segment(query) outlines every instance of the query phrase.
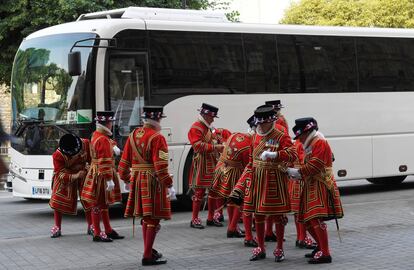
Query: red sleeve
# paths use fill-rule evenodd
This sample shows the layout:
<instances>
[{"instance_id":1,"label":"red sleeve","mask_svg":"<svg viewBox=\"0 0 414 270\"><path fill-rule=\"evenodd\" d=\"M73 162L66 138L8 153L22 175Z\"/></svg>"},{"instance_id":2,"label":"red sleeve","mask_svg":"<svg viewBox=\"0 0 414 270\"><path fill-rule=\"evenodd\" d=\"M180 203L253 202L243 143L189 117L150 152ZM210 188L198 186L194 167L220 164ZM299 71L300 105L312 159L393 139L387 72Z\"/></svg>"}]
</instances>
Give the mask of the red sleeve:
<instances>
[{"instance_id":1,"label":"red sleeve","mask_svg":"<svg viewBox=\"0 0 414 270\"><path fill-rule=\"evenodd\" d=\"M298 156L298 163L296 164L303 164L304 162L305 153L303 147L302 143L299 142L299 140L296 140L294 145L295 145Z\"/></svg>"},{"instance_id":2,"label":"red sleeve","mask_svg":"<svg viewBox=\"0 0 414 270\"><path fill-rule=\"evenodd\" d=\"M203 138L204 136L202 131L201 128L193 125L188 133L188 138L192 146L195 153L206 153L213 152L214 150L214 145L210 143L203 142Z\"/></svg>"},{"instance_id":3,"label":"red sleeve","mask_svg":"<svg viewBox=\"0 0 414 270\"><path fill-rule=\"evenodd\" d=\"M95 144L95 150L98 161L98 173L102 175L103 175L104 180L108 181L112 179L113 177L113 155L112 144L108 138L103 136L97 140Z\"/></svg>"},{"instance_id":4,"label":"red sleeve","mask_svg":"<svg viewBox=\"0 0 414 270\"><path fill-rule=\"evenodd\" d=\"M55 151L52 157L53 159L54 170L55 178L58 179L65 184L69 184L76 180L76 179L73 178L73 174L68 171L65 167L65 158L64 158L62 153L58 150L56 151Z\"/></svg>"},{"instance_id":5,"label":"red sleeve","mask_svg":"<svg viewBox=\"0 0 414 270\"><path fill-rule=\"evenodd\" d=\"M278 155L277 156L276 161L293 163L297 158L297 155L296 150L293 144L289 135L283 134L283 135L280 141L279 148L282 150L277 151Z\"/></svg>"},{"instance_id":6,"label":"red sleeve","mask_svg":"<svg viewBox=\"0 0 414 270\"><path fill-rule=\"evenodd\" d=\"M85 151L86 155L86 162L90 164L91 164L90 146L90 141L87 139L83 139L82 137L83 149Z\"/></svg>"},{"instance_id":7,"label":"red sleeve","mask_svg":"<svg viewBox=\"0 0 414 270\"><path fill-rule=\"evenodd\" d=\"M165 136L160 135L153 139L153 140L151 144L152 152L152 160L154 165L155 171L156 177L157 175L158 180L166 186L170 186L173 182L172 179L169 174L168 167L169 158L168 153L168 149L166 141L164 137Z\"/></svg>"},{"instance_id":8,"label":"red sleeve","mask_svg":"<svg viewBox=\"0 0 414 270\"><path fill-rule=\"evenodd\" d=\"M305 181L306 178L322 173L325 171L326 166L329 166L329 158L332 154L329 146L325 140L319 139L312 147L312 151L311 155L305 164L301 166L299 171Z\"/></svg>"},{"instance_id":9,"label":"red sleeve","mask_svg":"<svg viewBox=\"0 0 414 270\"><path fill-rule=\"evenodd\" d=\"M123 151L118 167L118 172L122 180L127 182L131 180L130 170L132 159L132 150L130 142L130 137L128 137L124 147Z\"/></svg>"},{"instance_id":10,"label":"red sleeve","mask_svg":"<svg viewBox=\"0 0 414 270\"><path fill-rule=\"evenodd\" d=\"M228 129L222 128L217 128L215 134L217 138L216 138L219 144L220 144L227 141L228 139L232 134Z\"/></svg>"},{"instance_id":11,"label":"red sleeve","mask_svg":"<svg viewBox=\"0 0 414 270\"><path fill-rule=\"evenodd\" d=\"M241 194L245 194L245 192L247 185L248 180L252 180L253 160L252 156L253 150L253 141L250 146L249 150L246 150L247 158L248 162L244 169L243 173L237 181L236 186L235 184L234 190L237 190Z\"/></svg>"}]
</instances>

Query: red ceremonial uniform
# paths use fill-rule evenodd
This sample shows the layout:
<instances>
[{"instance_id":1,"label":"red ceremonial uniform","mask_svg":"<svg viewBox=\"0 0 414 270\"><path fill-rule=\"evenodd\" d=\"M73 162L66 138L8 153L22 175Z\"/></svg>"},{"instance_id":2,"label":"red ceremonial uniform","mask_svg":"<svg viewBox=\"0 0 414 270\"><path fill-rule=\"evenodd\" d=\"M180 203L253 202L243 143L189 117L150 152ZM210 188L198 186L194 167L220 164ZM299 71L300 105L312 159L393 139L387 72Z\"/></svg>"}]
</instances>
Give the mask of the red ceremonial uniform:
<instances>
[{"instance_id":1,"label":"red ceremonial uniform","mask_svg":"<svg viewBox=\"0 0 414 270\"><path fill-rule=\"evenodd\" d=\"M242 176L243 180L241 182L246 181L246 196L244 200L244 211L264 215L276 215L290 212L290 202L288 194L287 181L287 176L283 171L285 167L285 163L293 162L297 159L297 155L289 136L274 128L270 133L264 136L257 134L253 135L253 141L250 150L250 160ZM262 152L269 149L273 152L279 153L276 159L264 161L260 159Z\"/></svg>"},{"instance_id":2,"label":"red ceremonial uniform","mask_svg":"<svg viewBox=\"0 0 414 270\"><path fill-rule=\"evenodd\" d=\"M194 123L191 127L188 133L188 138L192 146L194 152L193 157L191 169L190 180L189 187L196 188L210 188L212 181L212 179L217 160L217 153L213 145L217 143L210 129L206 124L199 120Z\"/></svg>"},{"instance_id":3,"label":"red ceremonial uniform","mask_svg":"<svg viewBox=\"0 0 414 270\"><path fill-rule=\"evenodd\" d=\"M168 169L168 148L164 136L155 130L149 125L145 124L143 127L135 129L130 135L126 142L120 163L118 169L121 179L131 182L131 188L128 199L125 212L125 216L150 217L154 219L171 219L170 200L167 196L167 189L172 183L172 179L169 174Z\"/></svg>"},{"instance_id":4,"label":"red ceremonial uniform","mask_svg":"<svg viewBox=\"0 0 414 270\"><path fill-rule=\"evenodd\" d=\"M287 134L289 130L286 118L281 114L280 113L277 117L277 119L275 123L278 125L282 126L286 130Z\"/></svg>"},{"instance_id":5,"label":"red ceremonial uniform","mask_svg":"<svg viewBox=\"0 0 414 270\"><path fill-rule=\"evenodd\" d=\"M251 136L247 134L239 133L235 133L230 136L225 144L224 150L220 156L219 160L216 167L213 179L212 190L222 197L227 198L230 194L234 187L235 183L240 177L245 167L249 161L249 153L251 142Z\"/></svg>"},{"instance_id":6,"label":"red ceremonial uniform","mask_svg":"<svg viewBox=\"0 0 414 270\"><path fill-rule=\"evenodd\" d=\"M213 140L216 140L216 143L221 144L222 144L228 140L228 139L232 134L228 129L222 128L214 128L212 132L213 136Z\"/></svg>"},{"instance_id":7,"label":"red ceremonial uniform","mask_svg":"<svg viewBox=\"0 0 414 270\"><path fill-rule=\"evenodd\" d=\"M82 192L81 196L85 209L89 209L93 207L100 207L117 202L121 201L120 186L117 173L115 167L115 161L113 155L113 146L117 144L106 135L104 131L97 129L92 136L90 149L91 155L91 163ZM115 186L112 191L107 191L107 181L113 180Z\"/></svg>"},{"instance_id":8,"label":"red ceremonial uniform","mask_svg":"<svg viewBox=\"0 0 414 270\"><path fill-rule=\"evenodd\" d=\"M327 141L318 136L314 136L305 151L305 163L300 167L299 171L302 176L304 184L301 198L301 202L299 214L299 221L306 222L312 219L317 218L324 220L329 220L335 218L339 218L343 217L343 211L340 199L340 195L334 177L332 169L332 151Z\"/></svg>"},{"instance_id":9,"label":"red ceremonial uniform","mask_svg":"<svg viewBox=\"0 0 414 270\"><path fill-rule=\"evenodd\" d=\"M84 183L84 179L76 179L75 174L82 170L87 170L87 164L90 163L89 142L87 139L82 139L82 150L74 156L69 156L64 154L58 149L52 154L54 169L52 180L52 195L49 204L51 208L65 214L73 215L77 215L77 207L78 191L81 192Z\"/></svg>"},{"instance_id":10,"label":"red ceremonial uniform","mask_svg":"<svg viewBox=\"0 0 414 270\"><path fill-rule=\"evenodd\" d=\"M302 182L300 181L289 181L288 183L290 197L291 207L292 212L296 213L296 215L299 211L301 192L302 194ZM298 141L300 140L296 140L294 144L295 147L298 155L298 159L293 163L294 167L298 168L303 164L304 160L305 153L304 152L303 145Z\"/></svg>"}]
</instances>

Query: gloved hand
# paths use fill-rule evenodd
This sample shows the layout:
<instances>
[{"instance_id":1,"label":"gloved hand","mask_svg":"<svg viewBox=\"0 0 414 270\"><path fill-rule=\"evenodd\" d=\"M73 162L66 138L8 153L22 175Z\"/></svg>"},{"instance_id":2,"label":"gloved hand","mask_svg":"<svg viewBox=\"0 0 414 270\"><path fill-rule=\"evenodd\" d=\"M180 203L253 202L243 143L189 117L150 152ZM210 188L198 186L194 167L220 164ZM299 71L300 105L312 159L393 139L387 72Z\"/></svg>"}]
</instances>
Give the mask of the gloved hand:
<instances>
[{"instance_id":1,"label":"gloved hand","mask_svg":"<svg viewBox=\"0 0 414 270\"><path fill-rule=\"evenodd\" d=\"M243 198L240 193L235 190L233 191L232 191L229 197L229 200L233 203L239 206L243 203Z\"/></svg>"},{"instance_id":2,"label":"gloved hand","mask_svg":"<svg viewBox=\"0 0 414 270\"><path fill-rule=\"evenodd\" d=\"M112 191L114 189L115 185L112 179L108 181L107 182L107 186L106 190L108 191Z\"/></svg>"},{"instance_id":3,"label":"gloved hand","mask_svg":"<svg viewBox=\"0 0 414 270\"><path fill-rule=\"evenodd\" d=\"M266 161L268 159L276 159L278 154L277 152L273 152L266 150L264 151L263 151L260 157L261 160Z\"/></svg>"},{"instance_id":4,"label":"gloved hand","mask_svg":"<svg viewBox=\"0 0 414 270\"><path fill-rule=\"evenodd\" d=\"M293 168L288 168L287 171L288 175L292 178L297 179L302 179L300 172L299 174L299 169Z\"/></svg>"},{"instance_id":5,"label":"gloved hand","mask_svg":"<svg viewBox=\"0 0 414 270\"><path fill-rule=\"evenodd\" d=\"M126 182L125 181L124 186L125 191L128 191L129 193L130 189L130 182Z\"/></svg>"},{"instance_id":6,"label":"gloved hand","mask_svg":"<svg viewBox=\"0 0 414 270\"><path fill-rule=\"evenodd\" d=\"M173 186L169 188L168 187L168 192L167 197L171 200L177 200L176 193L176 192Z\"/></svg>"},{"instance_id":7,"label":"gloved hand","mask_svg":"<svg viewBox=\"0 0 414 270\"><path fill-rule=\"evenodd\" d=\"M115 145L114 147L113 145L113 150L115 155L118 156L121 154L121 150Z\"/></svg>"}]
</instances>

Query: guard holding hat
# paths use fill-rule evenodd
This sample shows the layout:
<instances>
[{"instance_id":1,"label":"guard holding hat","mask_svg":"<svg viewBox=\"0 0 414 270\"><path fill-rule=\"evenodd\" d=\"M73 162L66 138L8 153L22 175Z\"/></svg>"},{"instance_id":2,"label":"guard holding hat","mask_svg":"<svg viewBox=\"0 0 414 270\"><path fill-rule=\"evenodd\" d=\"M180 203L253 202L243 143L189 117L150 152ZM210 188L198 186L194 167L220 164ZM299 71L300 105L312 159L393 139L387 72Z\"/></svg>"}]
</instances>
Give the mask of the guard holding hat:
<instances>
[{"instance_id":1,"label":"guard holding hat","mask_svg":"<svg viewBox=\"0 0 414 270\"><path fill-rule=\"evenodd\" d=\"M283 248L284 229L286 222L285 214L290 212L290 204L287 183L287 176L284 172L285 164L293 162L297 159L297 154L289 136L273 127L276 119L276 115L272 107L261 107L255 110L255 118L258 125L250 149L250 160L241 178L244 178L247 183L246 194L244 201L244 211L255 214L256 229L258 244L259 246L253 250L253 255L250 260L255 261L266 257L264 242L265 234L265 216L275 216L276 223L277 246L274 251L275 261L280 262L285 259Z\"/></svg>"},{"instance_id":2,"label":"guard holding hat","mask_svg":"<svg viewBox=\"0 0 414 270\"><path fill-rule=\"evenodd\" d=\"M247 187L247 182L245 177L242 176L238 178L237 182L229 195L229 199L232 204L239 206L243 209L243 204ZM245 234L244 245L246 247L257 247L258 245L253 237L252 230L253 220L253 216L251 212L242 211L243 217L243 222L245 230ZM247 120L249 127L247 134L245 134L248 138L249 143L247 151L248 153L248 160L249 162L250 150L250 146L252 142L253 137L255 133L256 125L256 121L254 115ZM247 161L246 167L248 163Z\"/></svg>"},{"instance_id":3,"label":"guard holding hat","mask_svg":"<svg viewBox=\"0 0 414 270\"><path fill-rule=\"evenodd\" d=\"M61 230L62 214L75 215L77 214L77 207L78 191L81 192L86 175L88 163L90 163L89 146L89 141L86 139L82 139L75 135L71 134L65 134L60 138L59 147L52 155L54 170L52 181L52 195L49 204L54 211L54 218L55 224L51 230L51 238L61 237ZM90 234L92 230L91 214L89 210L84 210L88 225L87 233Z\"/></svg>"},{"instance_id":4,"label":"guard holding hat","mask_svg":"<svg viewBox=\"0 0 414 270\"><path fill-rule=\"evenodd\" d=\"M82 191L81 198L86 209L92 209L92 217L94 229L93 241L98 242L112 242L113 239L123 239L124 237L119 235L110 225L108 206L113 203L121 201L121 196L118 176L115 168L114 149L117 149L116 144L111 138L112 134L112 124L115 119L113 111L98 111L96 114L96 130L92 135L90 151L91 155L91 163L84 186ZM106 231L101 233L100 224L101 217Z\"/></svg>"},{"instance_id":5,"label":"guard holding hat","mask_svg":"<svg viewBox=\"0 0 414 270\"><path fill-rule=\"evenodd\" d=\"M197 121L193 123L188 133L188 137L194 151L189 182L189 187L194 191L194 195L192 197L192 219L190 223L190 227L198 229L204 229L201 220L198 216L202 200L206 191L212 184L213 175L217 160L217 155L223 151L223 145L219 143L215 139L211 129L211 125L217 116L218 108L209 104L203 103L200 109L199 108L200 114ZM207 225L220 227L224 225L213 217L213 211L216 207L217 203L215 198L209 196L208 201L209 215L207 219Z\"/></svg>"},{"instance_id":6,"label":"guard holding hat","mask_svg":"<svg viewBox=\"0 0 414 270\"><path fill-rule=\"evenodd\" d=\"M159 106L144 106L143 111L143 116L144 126L135 129L129 136L126 142L120 163L118 169L121 179L125 181L130 181L130 191L125 211L125 217L138 217L142 218L142 230L144 245L144 252L142 260L142 265L152 265L165 264L167 261L163 259L161 254L153 248L156 234L160 226L159 224L161 219L167 220L171 218L170 201L170 197L174 195L172 187L173 182L168 170L168 147L165 138L160 132L161 128L160 123L161 119L165 117L163 114L163 107Z\"/></svg>"},{"instance_id":7,"label":"guard holding hat","mask_svg":"<svg viewBox=\"0 0 414 270\"><path fill-rule=\"evenodd\" d=\"M308 262L312 264L327 263L331 263L332 259L329 251L327 226L324 221L343 217L343 211L340 199L339 191L336 185L332 169L332 152L328 142L316 133L318 129L317 123L315 119L311 117L296 119L294 130L295 136L303 145L305 152L305 163L298 168L289 168L288 173L291 178L301 180L304 184L300 202L300 207L298 216L298 220L306 224L308 230L317 242L318 248L311 254L304 255L306 257L312 257Z\"/></svg>"},{"instance_id":8,"label":"guard holding hat","mask_svg":"<svg viewBox=\"0 0 414 270\"><path fill-rule=\"evenodd\" d=\"M236 183L249 161L249 153L251 142L251 134L241 133L237 132L232 134L227 140L224 145L224 149L219 159L214 173L212 186L210 192L213 192L225 200L227 200ZM227 238L239 237L243 237L245 236L237 226L241 213L238 206L234 203L230 201L227 205L227 209L229 218L227 233ZM221 206L225 203L223 202Z\"/></svg>"}]
</instances>

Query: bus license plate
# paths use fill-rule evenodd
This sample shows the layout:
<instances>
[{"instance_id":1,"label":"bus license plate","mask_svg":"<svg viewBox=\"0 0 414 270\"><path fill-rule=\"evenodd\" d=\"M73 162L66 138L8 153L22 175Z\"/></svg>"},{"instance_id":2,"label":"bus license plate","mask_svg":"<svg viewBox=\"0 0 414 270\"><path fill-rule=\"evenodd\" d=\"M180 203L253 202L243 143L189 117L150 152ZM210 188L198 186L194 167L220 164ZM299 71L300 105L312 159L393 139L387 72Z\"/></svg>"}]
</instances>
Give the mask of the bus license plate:
<instances>
[{"instance_id":1,"label":"bus license plate","mask_svg":"<svg viewBox=\"0 0 414 270\"><path fill-rule=\"evenodd\" d=\"M49 195L50 193L50 189L46 187L32 187L32 195Z\"/></svg>"}]
</instances>

